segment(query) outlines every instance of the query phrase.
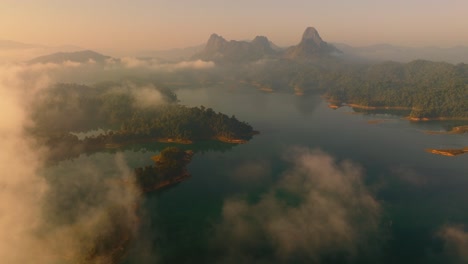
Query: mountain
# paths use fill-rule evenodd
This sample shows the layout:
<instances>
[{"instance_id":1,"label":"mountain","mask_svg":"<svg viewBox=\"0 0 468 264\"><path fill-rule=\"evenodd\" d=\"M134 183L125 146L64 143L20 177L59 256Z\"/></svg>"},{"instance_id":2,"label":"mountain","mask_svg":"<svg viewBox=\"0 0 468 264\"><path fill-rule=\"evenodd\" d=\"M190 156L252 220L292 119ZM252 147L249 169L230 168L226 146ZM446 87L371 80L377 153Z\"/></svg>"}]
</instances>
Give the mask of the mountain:
<instances>
[{"instance_id":1,"label":"mountain","mask_svg":"<svg viewBox=\"0 0 468 264\"><path fill-rule=\"evenodd\" d=\"M322 40L317 30L313 27L308 27L303 34L301 41L298 45L288 48L285 52L284 57L291 59L308 59L328 56L332 55L341 54L342 52L332 45Z\"/></svg>"},{"instance_id":2,"label":"mountain","mask_svg":"<svg viewBox=\"0 0 468 264\"><path fill-rule=\"evenodd\" d=\"M102 64L109 60L115 60L113 57L107 56L101 54L90 50L82 50L84 51L70 52L60 52L42 56L33 59L28 62L33 63L63 63L67 61L82 63L94 62Z\"/></svg>"},{"instance_id":3,"label":"mountain","mask_svg":"<svg viewBox=\"0 0 468 264\"><path fill-rule=\"evenodd\" d=\"M192 59L197 59L220 62L224 61L235 62L242 62L259 60L259 59L275 57L278 53L272 48L274 47L266 36L257 36L251 41L235 41L237 40L226 41L223 37L216 34L212 34L209 39L204 49L199 53L192 57Z\"/></svg>"}]
</instances>

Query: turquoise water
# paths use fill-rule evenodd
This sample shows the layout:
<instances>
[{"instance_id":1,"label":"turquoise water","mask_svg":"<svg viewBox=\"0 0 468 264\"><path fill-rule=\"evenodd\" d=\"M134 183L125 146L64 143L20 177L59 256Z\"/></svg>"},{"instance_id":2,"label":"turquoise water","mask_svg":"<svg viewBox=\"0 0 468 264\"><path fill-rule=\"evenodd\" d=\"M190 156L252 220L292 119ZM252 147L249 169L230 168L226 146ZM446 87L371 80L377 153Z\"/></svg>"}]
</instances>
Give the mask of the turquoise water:
<instances>
[{"instance_id":1,"label":"turquoise water","mask_svg":"<svg viewBox=\"0 0 468 264\"><path fill-rule=\"evenodd\" d=\"M447 225L462 225L468 222L468 155L448 157L425 153L425 148L460 148L468 146L468 135L431 135L422 133L426 130L442 130L449 122L413 123L396 116L354 114L351 108L329 109L320 96L298 97L286 94L270 94L247 90L226 90L219 88L193 90L178 90L177 94L182 104L193 106L203 105L248 122L261 133L246 144L234 146L226 144L208 142L183 147L193 149L197 152L188 168L193 178L160 193L149 195L144 202L145 213L140 236L128 258L127 263L153 263L155 259L162 263L226 263L225 253L230 244L229 238L220 243L219 226L223 224L222 209L228 200L240 197L244 201L254 204L294 166L285 157L294 146L312 150L319 149L339 162L348 160L362 167L364 186L381 207L377 235L379 243L369 246L372 250L361 250L351 256L342 257L342 252L328 252L318 260L300 254L289 258L279 257L271 246L259 246L253 250L242 251L251 254L244 262L251 263L311 263L315 262L332 263L451 263L456 261L446 251L445 244L437 235L438 230ZM150 158L166 144L152 144L131 147L122 152L129 166L134 167L152 164ZM114 159L115 151L82 156L74 161L62 162L58 167L76 166L81 162L94 162L98 164L105 164ZM384 119L379 124L368 124L368 120Z\"/></svg>"}]
</instances>

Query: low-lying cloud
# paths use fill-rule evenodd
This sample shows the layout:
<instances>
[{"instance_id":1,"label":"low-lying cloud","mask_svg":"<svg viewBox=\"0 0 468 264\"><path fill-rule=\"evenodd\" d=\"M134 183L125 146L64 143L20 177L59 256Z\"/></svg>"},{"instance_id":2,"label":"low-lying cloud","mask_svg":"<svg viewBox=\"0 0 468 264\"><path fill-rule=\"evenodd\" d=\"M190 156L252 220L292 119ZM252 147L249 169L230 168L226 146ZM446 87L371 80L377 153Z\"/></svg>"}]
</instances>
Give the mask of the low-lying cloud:
<instances>
[{"instance_id":1,"label":"low-lying cloud","mask_svg":"<svg viewBox=\"0 0 468 264\"><path fill-rule=\"evenodd\" d=\"M125 57L121 59L122 66L126 68L143 68L152 70L157 71L173 71L189 69L193 69L197 70L213 68L215 65L215 63L211 61L196 60L194 61L185 61L174 63L162 62L156 59L143 59L132 57Z\"/></svg>"},{"instance_id":2,"label":"low-lying cloud","mask_svg":"<svg viewBox=\"0 0 468 264\"><path fill-rule=\"evenodd\" d=\"M363 172L359 166L347 161L338 163L330 156L322 152L299 148L289 152L287 160L293 165L258 201L250 202L246 199L235 197L224 202L221 224L217 228L217 237L214 242L223 254L223 263L235 263L239 261L251 263L268 260L262 252L272 252L279 262L302 261L317 262L329 258L346 260L374 247L378 239L381 208L379 204L367 189L363 181Z\"/></svg>"},{"instance_id":3,"label":"low-lying cloud","mask_svg":"<svg viewBox=\"0 0 468 264\"><path fill-rule=\"evenodd\" d=\"M448 258L456 263L468 263L468 233L463 226L459 225L448 225L441 228L437 234L439 238L443 239L444 247L444 253Z\"/></svg>"},{"instance_id":4,"label":"low-lying cloud","mask_svg":"<svg viewBox=\"0 0 468 264\"><path fill-rule=\"evenodd\" d=\"M137 85L133 83L129 82L124 82L113 87L108 92L113 95L130 95L132 99L132 107L136 109L145 109L159 106L163 104L168 103L169 98L166 98L157 87L152 84L141 85Z\"/></svg>"},{"instance_id":5,"label":"low-lying cloud","mask_svg":"<svg viewBox=\"0 0 468 264\"><path fill-rule=\"evenodd\" d=\"M119 257L124 247L134 233L138 225L136 214L139 198L139 194L130 180L131 172L122 156L117 156L115 161L110 165L114 170L114 180L107 180L102 177L109 170L90 164L61 171L57 178L49 177L46 172L49 168L45 164L44 158L48 150L38 145L25 129L31 123L28 106L35 100L37 92L48 88L54 77L52 71L61 66L50 64L40 64L28 65L16 64L1 66L0 73L0 140L1 144L0 157L0 168L4 175L0 179L0 262L9 264L30 263L44 264L57 263L74 263L109 264Z\"/></svg>"}]
</instances>

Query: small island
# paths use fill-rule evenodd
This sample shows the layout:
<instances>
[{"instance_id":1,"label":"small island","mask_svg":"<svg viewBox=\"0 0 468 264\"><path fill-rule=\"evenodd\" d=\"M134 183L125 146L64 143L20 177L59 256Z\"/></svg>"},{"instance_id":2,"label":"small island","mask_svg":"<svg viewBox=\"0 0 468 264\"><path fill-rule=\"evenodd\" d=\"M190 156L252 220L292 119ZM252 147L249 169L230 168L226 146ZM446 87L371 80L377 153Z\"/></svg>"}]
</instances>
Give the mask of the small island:
<instances>
[{"instance_id":1,"label":"small island","mask_svg":"<svg viewBox=\"0 0 468 264\"><path fill-rule=\"evenodd\" d=\"M155 163L154 165L135 169L136 184L141 189L143 193L147 193L159 190L179 183L190 177L190 175L186 167L190 162L194 154L193 151L184 151L176 147L167 147L160 154L153 157L152 158Z\"/></svg>"},{"instance_id":2,"label":"small island","mask_svg":"<svg viewBox=\"0 0 468 264\"><path fill-rule=\"evenodd\" d=\"M434 154L446 156L456 156L468 153L468 147L466 147L462 149L426 149L427 152Z\"/></svg>"},{"instance_id":3,"label":"small island","mask_svg":"<svg viewBox=\"0 0 468 264\"><path fill-rule=\"evenodd\" d=\"M464 126L457 126L452 128L451 130L447 131L425 131L426 134L431 134L435 135L440 134L463 134L468 133L468 125Z\"/></svg>"}]
</instances>

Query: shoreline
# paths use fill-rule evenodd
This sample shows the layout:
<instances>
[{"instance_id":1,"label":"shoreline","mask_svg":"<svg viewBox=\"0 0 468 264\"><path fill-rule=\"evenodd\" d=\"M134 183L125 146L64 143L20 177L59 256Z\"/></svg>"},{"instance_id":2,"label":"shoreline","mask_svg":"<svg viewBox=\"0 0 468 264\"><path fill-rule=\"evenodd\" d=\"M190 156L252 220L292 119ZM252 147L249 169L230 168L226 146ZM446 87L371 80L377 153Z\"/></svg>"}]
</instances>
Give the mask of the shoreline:
<instances>
[{"instance_id":1,"label":"shoreline","mask_svg":"<svg viewBox=\"0 0 468 264\"><path fill-rule=\"evenodd\" d=\"M445 135L450 134L448 135L459 134L463 134L468 133L468 125L466 126L458 126L454 127L449 131L424 131L424 133L432 135Z\"/></svg>"},{"instance_id":2,"label":"shoreline","mask_svg":"<svg viewBox=\"0 0 468 264\"><path fill-rule=\"evenodd\" d=\"M398 106L369 106L356 104L348 103L344 103L343 106L347 106L349 107L362 109L369 110L413 110L413 108L412 107Z\"/></svg>"},{"instance_id":3,"label":"shoreline","mask_svg":"<svg viewBox=\"0 0 468 264\"><path fill-rule=\"evenodd\" d=\"M114 149L123 147L135 144L156 143L172 143L179 144L190 145L202 140L195 141L187 139L167 138L147 138L149 139L132 140L127 142L115 143L104 143L102 148L107 149ZM233 144L246 144L249 140L237 138L230 138L222 136L218 136L205 140L211 140L216 141ZM261 133L257 131L253 131L250 136L256 135ZM99 147L95 145L93 148L99 149Z\"/></svg>"},{"instance_id":4,"label":"shoreline","mask_svg":"<svg viewBox=\"0 0 468 264\"><path fill-rule=\"evenodd\" d=\"M144 193L148 193L161 190L165 188L168 188L180 183L190 178L191 176L190 174L186 172L178 176L173 178L174 179L164 181L154 185L150 187L143 188L142 191Z\"/></svg>"},{"instance_id":5,"label":"shoreline","mask_svg":"<svg viewBox=\"0 0 468 264\"><path fill-rule=\"evenodd\" d=\"M421 118L411 117L406 117L404 118L412 122L416 122L435 121L468 121L468 117L437 117L429 118L425 117Z\"/></svg>"},{"instance_id":6,"label":"shoreline","mask_svg":"<svg viewBox=\"0 0 468 264\"><path fill-rule=\"evenodd\" d=\"M468 153L468 147L464 147L466 148L458 149L426 149L426 152L433 154L447 156L453 157L454 156L462 155Z\"/></svg>"},{"instance_id":7,"label":"shoreline","mask_svg":"<svg viewBox=\"0 0 468 264\"><path fill-rule=\"evenodd\" d=\"M396 110L409 111L416 109L412 107L400 106L372 106L364 105L349 103L344 103L336 100L332 100L325 97L326 101L329 102L328 107L332 109L337 109L346 106L353 108L368 110ZM420 117L422 118L407 116L403 118L413 122L437 121L468 121L468 117Z\"/></svg>"},{"instance_id":8,"label":"shoreline","mask_svg":"<svg viewBox=\"0 0 468 264\"><path fill-rule=\"evenodd\" d=\"M112 150L116 150L134 145L155 143L188 145L195 144L198 142L207 142L211 141L237 145L246 143L251 139L231 138L219 136L216 137L208 138L195 141L187 139L165 138L150 138L136 139L115 143L97 142L93 140L87 141L83 140L75 141L70 141L66 140L50 145L50 150L48 154L47 160L51 162L78 157L79 155L87 153L88 154L101 151ZM54 149L55 145L66 146L68 151L66 156L60 148ZM261 133L254 130L247 136L253 136Z\"/></svg>"}]
</instances>

